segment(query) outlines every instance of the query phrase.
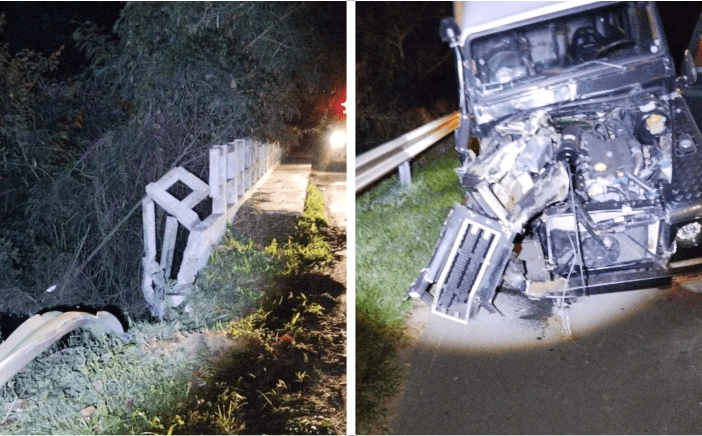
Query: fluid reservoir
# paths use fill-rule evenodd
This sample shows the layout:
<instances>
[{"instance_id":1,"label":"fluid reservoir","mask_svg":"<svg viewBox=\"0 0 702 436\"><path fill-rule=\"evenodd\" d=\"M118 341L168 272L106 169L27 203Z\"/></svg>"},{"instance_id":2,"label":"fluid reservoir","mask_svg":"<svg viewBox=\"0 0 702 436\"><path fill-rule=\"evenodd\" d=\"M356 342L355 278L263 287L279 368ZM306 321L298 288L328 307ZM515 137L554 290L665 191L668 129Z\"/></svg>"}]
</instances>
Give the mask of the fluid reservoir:
<instances>
[{"instance_id":1,"label":"fluid reservoir","mask_svg":"<svg viewBox=\"0 0 702 436\"><path fill-rule=\"evenodd\" d=\"M561 141L558 148L557 157L558 161L565 161L570 165L574 165L577 159L580 141L581 129L575 126L568 125L563 128Z\"/></svg>"}]
</instances>

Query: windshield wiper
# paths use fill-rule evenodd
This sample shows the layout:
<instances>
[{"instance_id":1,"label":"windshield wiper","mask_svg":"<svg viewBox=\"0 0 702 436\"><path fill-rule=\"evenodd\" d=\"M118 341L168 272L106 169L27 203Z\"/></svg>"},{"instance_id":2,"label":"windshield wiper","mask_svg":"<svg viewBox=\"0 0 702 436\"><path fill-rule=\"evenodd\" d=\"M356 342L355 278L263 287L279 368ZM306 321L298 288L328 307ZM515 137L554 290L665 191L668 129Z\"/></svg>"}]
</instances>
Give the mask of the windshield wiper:
<instances>
[{"instance_id":1,"label":"windshield wiper","mask_svg":"<svg viewBox=\"0 0 702 436\"><path fill-rule=\"evenodd\" d=\"M587 65L595 63L611 67L618 68L623 70L627 70L627 67L624 67L624 66L606 62L598 60L591 60L579 65L576 66L579 67L583 67Z\"/></svg>"}]
</instances>

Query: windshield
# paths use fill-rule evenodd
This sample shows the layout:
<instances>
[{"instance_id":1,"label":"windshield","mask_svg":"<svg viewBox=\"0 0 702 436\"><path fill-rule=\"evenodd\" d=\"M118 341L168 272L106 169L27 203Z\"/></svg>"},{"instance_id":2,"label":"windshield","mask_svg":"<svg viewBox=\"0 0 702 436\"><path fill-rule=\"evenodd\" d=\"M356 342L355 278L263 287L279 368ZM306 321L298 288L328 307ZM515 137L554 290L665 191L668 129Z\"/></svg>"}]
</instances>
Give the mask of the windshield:
<instances>
[{"instance_id":1,"label":"windshield","mask_svg":"<svg viewBox=\"0 0 702 436\"><path fill-rule=\"evenodd\" d=\"M652 20L653 15L647 8L645 3L621 3L597 9L585 11L522 27L468 40L476 88L480 94L485 95L522 83L558 75L579 67L609 65L615 66L622 61L646 54L657 53L661 48L661 40L656 31L656 24Z\"/></svg>"}]
</instances>

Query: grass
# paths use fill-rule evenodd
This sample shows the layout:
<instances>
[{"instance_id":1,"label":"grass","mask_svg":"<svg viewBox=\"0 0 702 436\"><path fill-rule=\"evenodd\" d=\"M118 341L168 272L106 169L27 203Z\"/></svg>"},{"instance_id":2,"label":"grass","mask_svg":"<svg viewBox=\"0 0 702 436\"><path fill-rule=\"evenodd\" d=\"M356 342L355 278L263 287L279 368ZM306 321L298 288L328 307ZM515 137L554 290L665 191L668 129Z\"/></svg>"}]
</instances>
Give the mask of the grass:
<instances>
[{"instance_id":1,"label":"grass","mask_svg":"<svg viewBox=\"0 0 702 436\"><path fill-rule=\"evenodd\" d=\"M322 273L332 259L328 243L325 250L325 217L318 215L322 194L315 188L308 193L306 211L283 250L274 243L260 251L243 235L230 228L203 271L187 303L190 310L162 322L132 322L129 331L133 338L126 344L111 336L97 336L88 330L79 330L53 346L0 389L1 432L11 434L190 434L208 433L228 434L251 433L330 434L344 433L343 423L332 417L335 406L337 415L345 415L343 395L337 397L326 385L346 371L341 356L345 356L345 319L334 319L336 299L346 289ZM221 341L232 346L223 353L203 352Z\"/></svg>"},{"instance_id":2,"label":"grass","mask_svg":"<svg viewBox=\"0 0 702 436\"><path fill-rule=\"evenodd\" d=\"M262 250L254 249L253 242L229 226L217 250L213 252L207 265L201 270L186 304L190 309L188 313L181 313L181 317L189 325L195 328L210 327L216 323L233 319L250 312L258 303L263 294L262 289L266 289L285 267L285 261L282 259L284 252L278 248L276 241Z\"/></svg>"},{"instance_id":3,"label":"grass","mask_svg":"<svg viewBox=\"0 0 702 436\"><path fill-rule=\"evenodd\" d=\"M437 240L444 220L453 204L463 199L463 190L454 171L460 164L451 149L453 141L451 137L438 144L412 164L413 182L411 188L401 185L397 176L391 176L357 198L356 203L356 396L356 423L358 433L385 432L386 403L395 395L404 377L404 371L399 359L398 348L406 338L405 321L413 303L402 300L408 288L428 262Z\"/></svg>"},{"instance_id":4,"label":"grass","mask_svg":"<svg viewBox=\"0 0 702 436\"><path fill-rule=\"evenodd\" d=\"M63 434L122 433L132 428L141 428L138 422L131 423L132 415L144 410L157 414L175 407L178 397L186 393L187 375L193 364L184 353L157 357L147 355L141 352L141 346L149 336L137 324L134 329L133 342L125 345L113 337L96 337L88 331L81 331L69 335L67 339L55 345L28 365L27 369L16 376L0 389L3 405L21 399L24 406L7 413L6 424L1 425L3 433L35 434Z\"/></svg>"},{"instance_id":5,"label":"grass","mask_svg":"<svg viewBox=\"0 0 702 436\"><path fill-rule=\"evenodd\" d=\"M324 268L332 259L330 246L320 229L328 225L324 212L323 194L315 187L309 184L304 213L297 221L291 239L285 247L286 263L284 274L292 274L316 268Z\"/></svg>"}]
</instances>

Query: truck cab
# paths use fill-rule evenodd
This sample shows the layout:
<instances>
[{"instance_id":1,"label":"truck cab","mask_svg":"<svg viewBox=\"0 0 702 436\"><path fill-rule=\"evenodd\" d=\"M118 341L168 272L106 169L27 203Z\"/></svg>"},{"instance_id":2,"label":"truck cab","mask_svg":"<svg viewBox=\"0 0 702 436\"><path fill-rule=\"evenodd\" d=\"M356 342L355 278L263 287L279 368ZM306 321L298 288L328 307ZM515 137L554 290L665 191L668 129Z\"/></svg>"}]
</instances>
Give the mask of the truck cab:
<instances>
[{"instance_id":1,"label":"truck cab","mask_svg":"<svg viewBox=\"0 0 702 436\"><path fill-rule=\"evenodd\" d=\"M463 204L455 205L445 222L432 259L409 289L408 295L428 302L436 314L467 323L481 307L496 312L492 302L499 287L517 289L532 299L584 297L591 294L666 285L675 274L688 274L702 265L699 247L702 233L702 138L695 119L701 119L702 56L699 52L702 27L698 24L682 68L683 77L677 77L657 8L653 2L501 2L466 2L456 10L460 25L450 18L441 22L440 36L453 48L457 63L461 124L456 133L456 148L462 165L455 170L466 194Z\"/></svg>"}]
</instances>

